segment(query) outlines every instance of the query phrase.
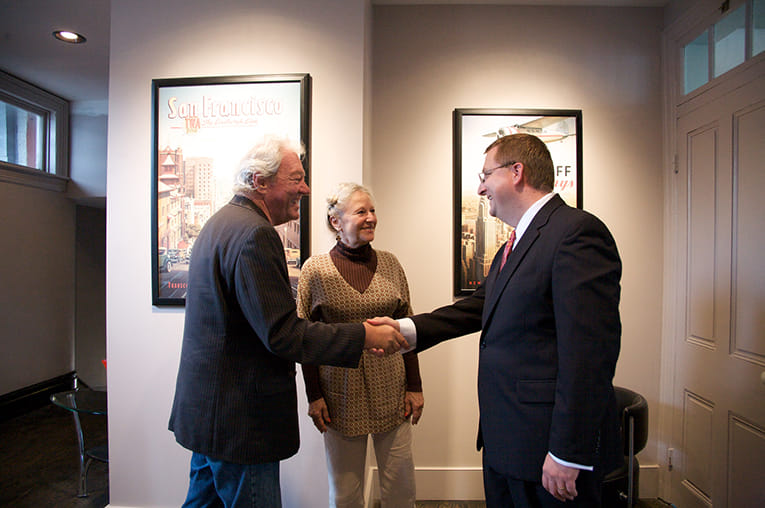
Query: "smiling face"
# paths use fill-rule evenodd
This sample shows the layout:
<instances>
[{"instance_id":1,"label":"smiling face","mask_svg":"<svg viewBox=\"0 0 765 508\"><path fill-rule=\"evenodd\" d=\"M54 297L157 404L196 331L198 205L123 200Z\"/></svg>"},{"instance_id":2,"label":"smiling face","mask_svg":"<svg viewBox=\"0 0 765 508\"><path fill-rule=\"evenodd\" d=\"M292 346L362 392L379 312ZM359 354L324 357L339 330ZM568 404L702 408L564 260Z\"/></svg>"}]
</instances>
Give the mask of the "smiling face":
<instances>
[{"instance_id":1,"label":"smiling face","mask_svg":"<svg viewBox=\"0 0 765 508\"><path fill-rule=\"evenodd\" d=\"M513 216L513 211L515 207L516 195L514 182L517 177L517 163L506 165L509 161L497 159L498 148L496 147L487 152L483 168L485 178L478 187L478 194L487 197L490 203L489 214L509 224L514 225L511 221Z\"/></svg>"},{"instance_id":2,"label":"smiling face","mask_svg":"<svg viewBox=\"0 0 765 508\"><path fill-rule=\"evenodd\" d=\"M289 152L283 155L281 164L276 174L265 180L264 185L263 198L273 225L277 225L300 218L300 201L302 197L309 194L310 190L305 181L305 172L297 155L293 152Z\"/></svg>"},{"instance_id":3,"label":"smiling face","mask_svg":"<svg viewBox=\"0 0 765 508\"><path fill-rule=\"evenodd\" d=\"M339 217L332 217L331 220L332 225L338 233L341 242L347 246L353 248L357 248L367 244L374 240L377 218L373 202L368 194L362 191L357 191L351 195L344 210L340 213Z\"/></svg>"}]
</instances>

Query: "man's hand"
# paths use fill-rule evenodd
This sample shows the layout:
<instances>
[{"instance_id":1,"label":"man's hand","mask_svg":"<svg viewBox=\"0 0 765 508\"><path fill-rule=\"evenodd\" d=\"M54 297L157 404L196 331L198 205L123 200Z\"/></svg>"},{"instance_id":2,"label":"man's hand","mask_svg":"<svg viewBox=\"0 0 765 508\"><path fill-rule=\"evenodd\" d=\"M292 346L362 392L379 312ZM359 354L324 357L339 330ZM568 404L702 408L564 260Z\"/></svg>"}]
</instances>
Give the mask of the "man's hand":
<instances>
[{"instance_id":1,"label":"man's hand","mask_svg":"<svg viewBox=\"0 0 765 508\"><path fill-rule=\"evenodd\" d=\"M422 414L424 406L424 398L422 392L414 392L406 391L405 398L405 417L411 416L411 421L412 425L416 425L418 422Z\"/></svg>"},{"instance_id":2,"label":"man's hand","mask_svg":"<svg viewBox=\"0 0 765 508\"><path fill-rule=\"evenodd\" d=\"M363 324L366 332L365 343L364 347L376 356L384 356L387 354L392 354L397 352L402 348L408 349L409 345L402 335L397 330L390 326L386 325L374 326L365 322Z\"/></svg>"},{"instance_id":3,"label":"man's hand","mask_svg":"<svg viewBox=\"0 0 765 508\"><path fill-rule=\"evenodd\" d=\"M394 328L398 331L400 331L400 326L398 322L390 317L378 317L367 319L366 322L372 325L388 325Z\"/></svg>"},{"instance_id":4,"label":"man's hand","mask_svg":"<svg viewBox=\"0 0 765 508\"><path fill-rule=\"evenodd\" d=\"M564 502L567 500L573 500L577 495L576 486L575 481L579 473L579 469L568 467L560 464L553 459L548 453L545 459L543 466L542 484L545 489L558 500Z\"/></svg>"},{"instance_id":5,"label":"man's hand","mask_svg":"<svg viewBox=\"0 0 765 508\"><path fill-rule=\"evenodd\" d=\"M324 398L319 398L309 404L309 409L308 414L312 419L314 424L321 433L327 432L327 423L331 422L327 405Z\"/></svg>"}]
</instances>

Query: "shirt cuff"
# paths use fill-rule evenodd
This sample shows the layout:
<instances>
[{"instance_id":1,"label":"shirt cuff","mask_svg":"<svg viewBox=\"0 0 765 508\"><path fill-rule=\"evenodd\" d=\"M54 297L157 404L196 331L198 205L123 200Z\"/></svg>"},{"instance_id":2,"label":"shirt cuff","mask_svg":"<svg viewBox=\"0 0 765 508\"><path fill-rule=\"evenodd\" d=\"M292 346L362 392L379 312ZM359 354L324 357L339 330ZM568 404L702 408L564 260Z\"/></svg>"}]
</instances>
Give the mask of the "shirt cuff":
<instances>
[{"instance_id":1,"label":"shirt cuff","mask_svg":"<svg viewBox=\"0 0 765 508\"><path fill-rule=\"evenodd\" d=\"M406 353L415 349L417 341L416 327L413 321L409 318L402 318L397 320L400 328L400 332L404 337L407 341L410 346L409 348L400 350L401 353Z\"/></svg>"},{"instance_id":2,"label":"shirt cuff","mask_svg":"<svg viewBox=\"0 0 765 508\"><path fill-rule=\"evenodd\" d=\"M556 462L564 466L582 470L593 471L593 466L588 466L574 463L563 460L558 458L550 452L548 452L551 458Z\"/></svg>"}]
</instances>

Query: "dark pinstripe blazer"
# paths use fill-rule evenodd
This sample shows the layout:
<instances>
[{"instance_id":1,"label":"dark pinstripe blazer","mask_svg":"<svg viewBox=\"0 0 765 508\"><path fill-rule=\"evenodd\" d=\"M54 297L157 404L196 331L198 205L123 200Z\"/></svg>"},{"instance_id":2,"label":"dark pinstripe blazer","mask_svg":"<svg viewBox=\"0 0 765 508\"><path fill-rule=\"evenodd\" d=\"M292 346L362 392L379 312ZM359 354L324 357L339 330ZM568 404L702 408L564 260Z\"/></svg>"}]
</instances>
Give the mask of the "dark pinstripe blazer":
<instances>
[{"instance_id":1,"label":"dark pinstripe blazer","mask_svg":"<svg viewBox=\"0 0 765 508\"><path fill-rule=\"evenodd\" d=\"M593 465L607 473L618 465L620 454L615 399L612 382L620 345L621 326L619 312L621 264L614 240L605 225L592 214L567 206L557 194L539 211L510 255L504 268L499 270L502 248L495 258L487 278L473 295L454 304L412 318L417 328L417 350L421 351L446 339L481 330L478 379L480 417L479 444L483 444L487 461L497 472L528 481L541 481L542 465L548 450L561 459L580 464Z\"/></svg>"},{"instance_id":2,"label":"dark pinstripe blazer","mask_svg":"<svg viewBox=\"0 0 765 508\"><path fill-rule=\"evenodd\" d=\"M261 210L244 196L236 196L207 221L194 245L190 267L182 348L175 395L169 426L179 444L193 451L224 461L245 464L279 461L295 454L299 446L295 376L295 362L356 367L363 349L365 333L362 324L335 324L313 323L297 318L295 301L291 292L283 248L277 233Z\"/></svg>"}]
</instances>

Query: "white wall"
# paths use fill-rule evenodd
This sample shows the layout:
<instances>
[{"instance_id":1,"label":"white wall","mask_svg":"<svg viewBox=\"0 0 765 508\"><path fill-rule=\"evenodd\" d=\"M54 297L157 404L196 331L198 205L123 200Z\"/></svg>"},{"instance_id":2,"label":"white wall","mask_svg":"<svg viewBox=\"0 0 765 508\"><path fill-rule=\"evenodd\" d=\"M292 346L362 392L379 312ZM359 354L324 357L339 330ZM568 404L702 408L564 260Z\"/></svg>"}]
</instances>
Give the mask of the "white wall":
<instances>
[{"instance_id":1,"label":"white wall","mask_svg":"<svg viewBox=\"0 0 765 508\"><path fill-rule=\"evenodd\" d=\"M0 186L0 300L0 344L3 353L0 362L0 394L5 394L74 371L74 248L75 214L74 205L61 193L2 182Z\"/></svg>"},{"instance_id":2,"label":"white wall","mask_svg":"<svg viewBox=\"0 0 765 508\"><path fill-rule=\"evenodd\" d=\"M103 111L94 111L85 106L78 106L75 102L70 119L70 135L71 139L70 162L70 181L67 188L68 197L80 201L87 202L96 198L104 198L106 194L107 114Z\"/></svg>"},{"instance_id":3,"label":"white wall","mask_svg":"<svg viewBox=\"0 0 765 508\"><path fill-rule=\"evenodd\" d=\"M721 2L717 0L669 0L664 8L664 26L669 27L672 23L684 18L691 17L708 16L712 15L721 8ZM744 0L734 0L731 4L732 7L744 2Z\"/></svg>"},{"instance_id":4,"label":"white wall","mask_svg":"<svg viewBox=\"0 0 765 508\"><path fill-rule=\"evenodd\" d=\"M112 1L107 196L107 309L110 464L110 501L112 506L179 506L187 488L189 453L176 444L167 426L178 364L183 324L183 309L151 307L150 266L151 110L151 78L281 73L309 73L312 77L312 187L315 197L311 203L312 252L325 251L332 242L322 223L322 197L340 180L360 180L362 174L364 35L365 2L334 0L302 0L288 3L280 0L209 2L205 0L139 0L127 2ZM301 454L283 464L282 479L285 507L314 506L317 499L326 499L326 482L322 444L313 428L303 428ZM310 427L306 406L301 406L301 424Z\"/></svg>"},{"instance_id":5,"label":"white wall","mask_svg":"<svg viewBox=\"0 0 765 508\"><path fill-rule=\"evenodd\" d=\"M649 444L641 456L643 466L656 465L661 325L662 251L662 147L660 54L662 9L600 8L559 8L496 6L376 6L374 12L372 139L371 183L378 200L379 225L376 246L395 251L408 274L416 313L452 302L452 111L456 108L518 108L579 109L583 110L584 208L601 217L613 232L623 261L622 302L623 341L615 382L646 395L652 415ZM478 414L476 390L477 335L443 345L420 355L426 408L414 439L420 498L435 474L445 480L445 472L431 472L427 468L463 467L467 479L480 464L480 456L474 449ZM641 478L645 495L655 489L656 475ZM438 481L439 488L454 482Z\"/></svg>"},{"instance_id":6,"label":"white wall","mask_svg":"<svg viewBox=\"0 0 765 508\"><path fill-rule=\"evenodd\" d=\"M106 355L106 218L105 209L86 206L76 206L75 259L75 342L74 346L75 364L78 378L91 388L102 388L106 386L106 372L102 362Z\"/></svg>"}]
</instances>

